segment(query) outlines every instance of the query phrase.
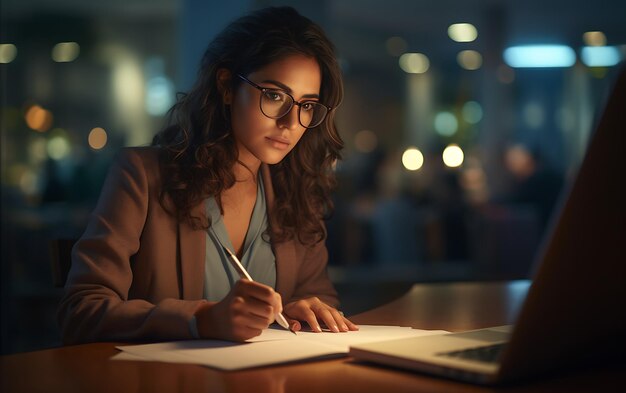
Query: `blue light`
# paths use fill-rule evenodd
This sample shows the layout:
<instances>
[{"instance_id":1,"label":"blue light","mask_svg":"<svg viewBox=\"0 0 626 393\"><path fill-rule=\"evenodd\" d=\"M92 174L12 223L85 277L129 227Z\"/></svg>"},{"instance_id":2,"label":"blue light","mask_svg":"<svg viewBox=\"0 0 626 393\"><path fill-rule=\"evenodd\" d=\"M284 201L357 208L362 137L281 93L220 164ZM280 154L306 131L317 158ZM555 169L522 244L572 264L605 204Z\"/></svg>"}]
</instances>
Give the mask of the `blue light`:
<instances>
[{"instance_id":1,"label":"blue light","mask_svg":"<svg viewBox=\"0 0 626 393\"><path fill-rule=\"evenodd\" d=\"M576 60L576 55L573 49L568 46L562 45L530 45L526 46L516 46L507 48L504 52L504 60L510 67L517 68L538 68L561 67L569 67L575 64Z\"/></svg>"},{"instance_id":2,"label":"blue light","mask_svg":"<svg viewBox=\"0 0 626 393\"><path fill-rule=\"evenodd\" d=\"M607 67L616 65L621 61L619 51L616 47L608 46L588 46L582 48L581 57L584 64L590 67Z\"/></svg>"}]
</instances>

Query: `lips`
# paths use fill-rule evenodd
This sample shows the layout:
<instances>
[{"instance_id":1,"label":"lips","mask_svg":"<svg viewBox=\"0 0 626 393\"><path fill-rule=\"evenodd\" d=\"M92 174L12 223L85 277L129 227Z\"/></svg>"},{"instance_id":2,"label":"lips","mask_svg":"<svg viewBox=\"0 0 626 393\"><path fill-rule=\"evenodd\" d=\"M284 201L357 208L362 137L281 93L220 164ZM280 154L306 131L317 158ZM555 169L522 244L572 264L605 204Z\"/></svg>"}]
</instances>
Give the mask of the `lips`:
<instances>
[{"instance_id":1,"label":"lips","mask_svg":"<svg viewBox=\"0 0 626 393\"><path fill-rule=\"evenodd\" d=\"M266 137L266 138L270 143L272 146L278 149L283 150L287 149L289 147L290 143L288 139L280 137Z\"/></svg>"}]
</instances>

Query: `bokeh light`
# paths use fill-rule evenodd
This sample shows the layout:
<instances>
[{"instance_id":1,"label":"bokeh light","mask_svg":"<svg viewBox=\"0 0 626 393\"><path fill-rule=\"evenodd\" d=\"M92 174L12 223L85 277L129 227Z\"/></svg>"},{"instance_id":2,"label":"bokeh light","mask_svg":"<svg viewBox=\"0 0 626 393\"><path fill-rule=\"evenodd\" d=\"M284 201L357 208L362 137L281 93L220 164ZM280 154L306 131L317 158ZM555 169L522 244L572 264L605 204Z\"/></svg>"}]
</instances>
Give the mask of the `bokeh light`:
<instances>
[{"instance_id":1,"label":"bokeh light","mask_svg":"<svg viewBox=\"0 0 626 393\"><path fill-rule=\"evenodd\" d=\"M468 101L463 105L462 110L462 116L464 120L468 123L472 124L476 124L482 120L483 114L482 106L478 102L474 101Z\"/></svg>"},{"instance_id":2,"label":"bokeh light","mask_svg":"<svg viewBox=\"0 0 626 393\"><path fill-rule=\"evenodd\" d=\"M12 62L17 56L17 48L14 44L10 44L6 43L4 44L0 44L0 63L3 64L7 64Z\"/></svg>"},{"instance_id":3,"label":"bokeh light","mask_svg":"<svg viewBox=\"0 0 626 393\"><path fill-rule=\"evenodd\" d=\"M458 128L458 121L456 117L453 113L447 111L443 111L436 114L434 121L434 126L435 130L439 135L444 136L452 136L457 132Z\"/></svg>"},{"instance_id":4,"label":"bokeh light","mask_svg":"<svg viewBox=\"0 0 626 393\"><path fill-rule=\"evenodd\" d=\"M175 102L175 91L173 83L165 76L157 76L149 80L146 85L146 93L145 106L148 113L154 116L159 116L165 114Z\"/></svg>"},{"instance_id":5,"label":"bokeh light","mask_svg":"<svg viewBox=\"0 0 626 393\"><path fill-rule=\"evenodd\" d=\"M524 106L523 111L523 118L526 125L531 129L539 129L544 125L546 116L545 111L542 105L538 102L529 102Z\"/></svg>"},{"instance_id":6,"label":"bokeh light","mask_svg":"<svg viewBox=\"0 0 626 393\"><path fill-rule=\"evenodd\" d=\"M481 67L483 62L482 55L478 52L474 50L462 50L457 56L457 61L461 67L467 70L476 70Z\"/></svg>"},{"instance_id":7,"label":"bokeh light","mask_svg":"<svg viewBox=\"0 0 626 393\"><path fill-rule=\"evenodd\" d=\"M421 53L405 53L399 57L399 64L402 70L406 72L406 73L417 74L425 73L430 67L430 62L427 56Z\"/></svg>"},{"instance_id":8,"label":"bokeh light","mask_svg":"<svg viewBox=\"0 0 626 393\"><path fill-rule=\"evenodd\" d=\"M55 129L52 131L52 135L48 141L47 146L47 152L49 157L54 160L61 160L67 157L71 152L71 148L69 140L65 131L61 129Z\"/></svg>"},{"instance_id":9,"label":"bokeh light","mask_svg":"<svg viewBox=\"0 0 626 393\"><path fill-rule=\"evenodd\" d=\"M449 26L448 29L448 36L453 40L457 42L471 42L475 40L478 36L477 29L472 24L466 23L457 23Z\"/></svg>"},{"instance_id":10,"label":"bokeh light","mask_svg":"<svg viewBox=\"0 0 626 393\"><path fill-rule=\"evenodd\" d=\"M414 147L412 147L405 150L402 156L402 163L404 167L408 170L413 171L419 170L423 166L424 162L424 157L420 150Z\"/></svg>"},{"instance_id":11,"label":"bokeh light","mask_svg":"<svg viewBox=\"0 0 626 393\"><path fill-rule=\"evenodd\" d=\"M617 65L621 60L620 52L617 47L611 46L588 46L581 49L581 58L584 64L590 67L608 67Z\"/></svg>"},{"instance_id":12,"label":"bokeh light","mask_svg":"<svg viewBox=\"0 0 626 393\"><path fill-rule=\"evenodd\" d=\"M526 46L515 46L505 49L504 54L505 62L510 66L516 68L551 68L570 67L574 65L576 61L576 55L574 51L571 47L564 45L528 45Z\"/></svg>"},{"instance_id":13,"label":"bokeh light","mask_svg":"<svg viewBox=\"0 0 626 393\"><path fill-rule=\"evenodd\" d=\"M103 128L99 127L94 127L90 132L88 136L88 143L91 148L95 150L99 150L106 146L107 141L108 137L106 132Z\"/></svg>"},{"instance_id":14,"label":"bokeh light","mask_svg":"<svg viewBox=\"0 0 626 393\"><path fill-rule=\"evenodd\" d=\"M25 169L21 174L19 181L19 187L22 192L27 195L31 195L36 194L39 188L39 180L38 176L36 172L30 169Z\"/></svg>"},{"instance_id":15,"label":"bokeh light","mask_svg":"<svg viewBox=\"0 0 626 393\"><path fill-rule=\"evenodd\" d=\"M444 150L442 156L443 161L446 166L453 168L461 166L464 160L464 154L462 149L458 145L454 144L449 144Z\"/></svg>"},{"instance_id":16,"label":"bokeh light","mask_svg":"<svg viewBox=\"0 0 626 393\"><path fill-rule=\"evenodd\" d=\"M52 125L53 121L53 116L51 112L45 109L38 105L31 105L26 111L25 116L25 120L28 127L36 131L40 132L44 132L49 130Z\"/></svg>"},{"instance_id":17,"label":"bokeh light","mask_svg":"<svg viewBox=\"0 0 626 393\"><path fill-rule=\"evenodd\" d=\"M71 62L75 60L79 56L80 50L80 46L75 42L62 42L57 44L53 47L51 57L56 62Z\"/></svg>"},{"instance_id":18,"label":"bokeh light","mask_svg":"<svg viewBox=\"0 0 626 393\"><path fill-rule=\"evenodd\" d=\"M583 39L584 43L588 46L602 46L606 45L606 37L604 33L600 31L588 31L583 34Z\"/></svg>"},{"instance_id":19,"label":"bokeh light","mask_svg":"<svg viewBox=\"0 0 626 393\"><path fill-rule=\"evenodd\" d=\"M28 153L30 164L37 165L44 161L48 158L47 149L47 139L43 136L38 136L28 144Z\"/></svg>"}]
</instances>

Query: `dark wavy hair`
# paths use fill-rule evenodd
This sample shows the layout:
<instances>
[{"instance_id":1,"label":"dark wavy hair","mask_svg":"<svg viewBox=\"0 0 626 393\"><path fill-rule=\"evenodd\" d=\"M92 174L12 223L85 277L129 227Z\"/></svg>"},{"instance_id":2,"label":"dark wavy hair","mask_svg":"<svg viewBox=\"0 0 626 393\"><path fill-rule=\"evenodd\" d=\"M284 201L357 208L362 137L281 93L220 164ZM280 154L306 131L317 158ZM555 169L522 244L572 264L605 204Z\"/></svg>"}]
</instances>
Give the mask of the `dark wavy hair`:
<instances>
[{"instance_id":1,"label":"dark wavy hair","mask_svg":"<svg viewBox=\"0 0 626 393\"><path fill-rule=\"evenodd\" d=\"M230 113L218 89L216 73L220 68L228 69L232 75L247 75L282 58L297 54L314 58L320 66L322 79L320 91L320 101L335 109L343 99L343 84L333 45L319 26L290 7L272 7L255 11L232 22L210 43L203 57L197 80L191 91L180 96L170 112L170 125L154 137L153 144L161 147L160 166L163 181L160 202L170 213L191 224L195 229L206 228L211 225L207 215L195 216L191 210L207 197L219 197L223 191L233 186L235 179L231 168L239 160L230 124ZM343 144L334 124L335 111L331 110L323 123L317 127L306 130L299 142L281 162L269 166L275 194L271 236L276 241L290 240L296 236L304 244L313 244L326 238L322 221L333 209L330 193L335 184L332 167L340 155ZM237 78L230 78L233 92L242 82ZM166 202L169 197L174 206Z\"/></svg>"}]
</instances>

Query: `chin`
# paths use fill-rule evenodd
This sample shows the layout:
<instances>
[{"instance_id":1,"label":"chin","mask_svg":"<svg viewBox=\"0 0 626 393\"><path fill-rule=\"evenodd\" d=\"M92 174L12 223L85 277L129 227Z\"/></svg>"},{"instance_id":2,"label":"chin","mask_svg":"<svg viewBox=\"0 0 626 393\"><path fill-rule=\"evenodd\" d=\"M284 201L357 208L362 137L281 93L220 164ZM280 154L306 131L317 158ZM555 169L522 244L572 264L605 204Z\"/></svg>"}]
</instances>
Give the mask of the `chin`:
<instances>
[{"instance_id":1,"label":"chin","mask_svg":"<svg viewBox=\"0 0 626 393\"><path fill-rule=\"evenodd\" d=\"M288 151L267 151L260 154L256 156L263 163L270 165L278 164L288 155L291 149Z\"/></svg>"},{"instance_id":2,"label":"chin","mask_svg":"<svg viewBox=\"0 0 626 393\"><path fill-rule=\"evenodd\" d=\"M286 156L283 156L279 157L269 157L266 159L260 160L264 163L270 165L272 165L280 163L285 157Z\"/></svg>"}]
</instances>

